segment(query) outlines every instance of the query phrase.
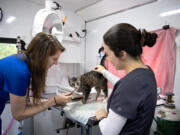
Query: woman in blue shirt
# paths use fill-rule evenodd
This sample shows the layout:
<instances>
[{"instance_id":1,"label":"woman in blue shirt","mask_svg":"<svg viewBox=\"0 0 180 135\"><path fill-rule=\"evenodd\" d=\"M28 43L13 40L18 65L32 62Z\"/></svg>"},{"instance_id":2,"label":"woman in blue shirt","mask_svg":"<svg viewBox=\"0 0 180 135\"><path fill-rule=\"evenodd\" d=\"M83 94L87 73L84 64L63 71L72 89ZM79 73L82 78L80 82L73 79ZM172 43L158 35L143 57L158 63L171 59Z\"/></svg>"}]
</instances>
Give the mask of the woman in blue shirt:
<instances>
[{"instance_id":1,"label":"woman in blue shirt","mask_svg":"<svg viewBox=\"0 0 180 135\"><path fill-rule=\"evenodd\" d=\"M49 34L41 32L34 37L28 46L26 51L22 54L13 55L0 59L0 116L4 109L6 101L10 99L11 110L13 117L17 120L22 120L33 115L45 110L46 109L53 106L59 106L64 105L71 100L72 97L70 93L58 95L45 101L41 101L40 99L45 87L45 80L48 69L54 64L57 64L58 59L61 54L65 49L58 41L56 38ZM33 101L30 103L26 100L29 94L29 87L31 86ZM1 127L1 122L0 125Z\"/></svg>"},{"instance_id":2,"label":"woman in blue shirt","mask_svg":"<svg viewBox=\"0 0 180 135\"><path fill-rule=\"evenodd\" d=\"M157 93L156 91L157 89L155 77L153 72L149 66L145 65L141 59L142 47L146 46L151 47L155 44L157 36L155 33L150 33L143 29L142 31L138 30L130 24L125 23L121 23L116 25L111 28L105 33L103 37L104 43L104 50L107 56L107 59L115 66L117 70L126 70L127 75L119 80L117 79L112 79L113 76L108 72L105 68L101 66L97 66L94 70L101 73L109 80L114 83L114 88L109 98L108 97L107 111L103 109L97 111L96 115L97 119L101 120L99 123L100 130L103 135L149 135L149 133L154 114L156 103Z\"/></svg>"}]
</instances>

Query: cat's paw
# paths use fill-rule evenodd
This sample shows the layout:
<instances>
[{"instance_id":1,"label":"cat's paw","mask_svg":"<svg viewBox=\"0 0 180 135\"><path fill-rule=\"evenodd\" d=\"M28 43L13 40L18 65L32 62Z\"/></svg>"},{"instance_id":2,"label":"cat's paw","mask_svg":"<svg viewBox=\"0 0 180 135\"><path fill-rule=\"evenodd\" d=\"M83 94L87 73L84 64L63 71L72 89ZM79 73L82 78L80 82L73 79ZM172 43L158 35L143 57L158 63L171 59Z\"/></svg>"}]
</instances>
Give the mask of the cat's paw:
<instances>
[{"instance_id":1,"label":"cat's paw","mask_svg":"<svg viewBox=\"0 0 180 135\"><path fill-rule=\"evenodd\" d=\"M87 100L83 99L82 98L82 103L85 104L86 104Z\"/></svg>"}]
</instances>

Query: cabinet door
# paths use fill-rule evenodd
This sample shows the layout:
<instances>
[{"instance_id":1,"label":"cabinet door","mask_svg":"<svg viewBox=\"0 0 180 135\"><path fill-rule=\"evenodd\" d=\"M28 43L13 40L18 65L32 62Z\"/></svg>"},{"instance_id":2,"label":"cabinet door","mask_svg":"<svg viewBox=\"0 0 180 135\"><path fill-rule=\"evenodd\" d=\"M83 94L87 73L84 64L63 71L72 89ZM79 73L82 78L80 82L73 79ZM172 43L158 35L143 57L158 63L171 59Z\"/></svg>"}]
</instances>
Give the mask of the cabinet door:
<instances>
[{"instance_id":1,"label":"cabinet door","mask_svg":"<svg viewBox=\"0 0 180 135\"><path fill-rule=\"evenodd\" d=\"M19 122L15 120L13 120L12 126L10 126L10 124L12 117L10 104L6 104L5 108L1 116L2 122L2 132L4 132L8 127L9 126L12 127L8 130L7 135L19 134L18 133Z\"/></svg>"},{"instance_id":2,"label":"cabinet door","mask_svg":"<svg viewBox=\"0 0 180 135\"><path fill-rule=\"evenodd\" d=\"M61 130L60 133L57 133L56 130L57 129L64 127L65 122L64 121L64 117L61 116L59 111L53 109L51 110L47 110L36 115L35 115L33 119L34 123L34 135L66 135L67 129ZM80 128L74 127L75 128L70 128L68 131L68 135L79 135L81 131Z\"/></svg>"},{"instance_id":3,"label":"cabinet door","mask_svg":"<svg viewBox=\"0 0 180 135\"><path fill-rule=\"evenodd\" d=\"M61 123L61 117L58 111L52 110L47 110L38 114L33 117L34 129L34 135L57 135L56 131L57 127L58 129Z\"/></svg>"}]
</instances>

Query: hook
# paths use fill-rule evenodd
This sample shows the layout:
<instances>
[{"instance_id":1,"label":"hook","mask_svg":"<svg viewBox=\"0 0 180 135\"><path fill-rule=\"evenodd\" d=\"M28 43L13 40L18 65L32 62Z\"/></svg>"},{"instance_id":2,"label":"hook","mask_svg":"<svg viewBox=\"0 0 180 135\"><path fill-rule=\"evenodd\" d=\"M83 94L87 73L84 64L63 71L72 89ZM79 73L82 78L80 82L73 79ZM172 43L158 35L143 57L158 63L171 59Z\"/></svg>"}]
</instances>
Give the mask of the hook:
<instances>
[{"instance_id":1,"label":"hook","mask_svg":"<svg viewBox=\"0 0 180 135\"><path fill-rule=\"evenodd\" d=\"M165 30L166 30L170 28L170 26L169 25L165 25L161 28Z\"/></svg>"}]
</instances>

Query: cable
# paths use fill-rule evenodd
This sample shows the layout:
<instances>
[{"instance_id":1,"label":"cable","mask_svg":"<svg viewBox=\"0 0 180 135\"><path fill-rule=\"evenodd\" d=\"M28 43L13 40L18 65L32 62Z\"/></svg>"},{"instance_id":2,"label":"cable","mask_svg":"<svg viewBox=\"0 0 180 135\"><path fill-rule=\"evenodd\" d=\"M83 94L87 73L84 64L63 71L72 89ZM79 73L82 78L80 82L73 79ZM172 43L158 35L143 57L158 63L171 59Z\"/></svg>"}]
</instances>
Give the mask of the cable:
<instances>
[{"instance_id":1,"label":"cable","mask_svg":"<svg viewBox=\"0 0 180 135\"><path fill-rule=\"evenodd\" d=\"M58 3L54 1L53 3L55 3L57 7L52 9L56 10L61 10L61 5Z\"/></svg>"},{"instance_id":2,"label":"cable","mask_svg":"<svg viewBox=\"0 0 180 135\"><path fill-rule=\"evenodd\" d=\"M3 15L3 11L0 7L0 23L2 21Z\"/></svg>"},{"instance_id":3,"label":"cable","mask_svg":"<svg viewBox=\"0 0 180 135\"><path fill-rule=\"evenodd\" d=\"M85 33L84 36L79 36L81 35L77 32L75 32L77 36L77 37L84 38L85 38L86 34L87 34L87 30L85 29L84 29L81 31Z\"/></svg>"},{"instance_id":4,"label":"cable","mask_svg":"<svg viewBox=\"0 0 180 135\"><path fill-rule=\"evenodd\" d=\"M13 117L10 121L10 122L7 128L2 135L6 135L8 133L12 126L14 121Z\"/></svg>"}]
</instances>

